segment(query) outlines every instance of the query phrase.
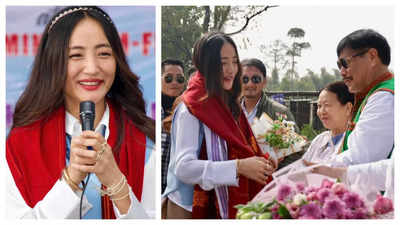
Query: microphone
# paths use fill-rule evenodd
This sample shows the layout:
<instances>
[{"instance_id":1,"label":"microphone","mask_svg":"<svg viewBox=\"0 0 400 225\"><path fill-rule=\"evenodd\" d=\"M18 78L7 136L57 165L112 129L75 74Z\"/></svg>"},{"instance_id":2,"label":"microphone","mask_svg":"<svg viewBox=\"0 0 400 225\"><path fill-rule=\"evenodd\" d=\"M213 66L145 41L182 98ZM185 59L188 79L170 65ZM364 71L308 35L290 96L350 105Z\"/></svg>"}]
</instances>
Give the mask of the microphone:
<instances>
[{"instance_id":1,"label":"microphone","mask_svg":"<svg viewBox=\"0 0 400 225\"><path fill-rule=\"evenodd\" d=\"M82 101L84 102L80 102L80 118L82 126L82 131L89 130L94 130L95 109L95 105L94 102L90 101ZM81 220L82 218L82 207L83 197L88 183L90 178L91 173L88 173L87 177L86 182L82 181L83 185L83 188L80 200L80 207L79 214ZM93 150L92 146L88 146L87 149L89 150Z\"/></svg>"},{"instance_id":2,"label":"microphone","mask_svg":"<svg viewBox=\"0 0 400 225\"><path fill-rule=\"evenodd\" d=\"M80 102L80 118L82 126L82 131L89 130L94 130L95 109L95 105L94 102L90 101L82 101L84 102Z\"/></svg>"}]
</instances>

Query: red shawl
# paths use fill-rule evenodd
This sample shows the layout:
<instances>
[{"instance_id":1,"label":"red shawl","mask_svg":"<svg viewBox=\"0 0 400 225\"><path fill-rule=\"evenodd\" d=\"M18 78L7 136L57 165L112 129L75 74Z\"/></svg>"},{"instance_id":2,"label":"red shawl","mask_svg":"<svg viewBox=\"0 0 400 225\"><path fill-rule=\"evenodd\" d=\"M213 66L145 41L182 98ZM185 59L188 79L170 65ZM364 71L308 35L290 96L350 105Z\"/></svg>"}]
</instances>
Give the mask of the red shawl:
<instances>
[{"instance_id":1,"label":"red shawl","mask_svg":"<svg viewBox=\"0 0 400 225\"><path fill-rule=\"evenodd\" d=\"M257 144L246 117L241 111L237 123L230 112L220 98L214 97L205 98L206 94L204 77L198 72L190 81L187 89L183 95L183 101L193 115L220 137L224 139L227 143L229 160L246 158L254 156L262 156L262 152ZM243 176L239 176L239 187L229 186L228 191L229 218L235 218L237 210L233 207L238 204L244 204L251 200L261 189L263 186ZM204 191L197 184L194 192L192 217L202 219L219 217L218 203L215 195L215 191ZM204 140L201 151L200 158L206 159Z\"/></svg>"},{"instance_id":2,"label":"red shawl","mask_svg":"<svg viewBox=\"0 0 400 225\"><path fill-rule=\"evenodd\" d=\"M62 170L65 166L66 148L65 119L65 108L63 106L53 112L50 117L35 122L26 126L14 128L11 130L6 142L6 158L16 185L27 205L32 208L36 205L38 201L42 200L54 185L61 175ZM126 177L129 184L138 200L141 201L144 171L146 137L124 116L123 121L125 125L125 135L118 155L114 152L114 158L119 159L117 162L121 171ZM117 141L118 136L117 131L117 120L118 114L112 104L108 103L110 110L110 117L109 124L110 134L107 142L113 148ZM105 219L115 218L112 204L109 198L102 197L102 217Z\"/></svg>"}]
</instances>

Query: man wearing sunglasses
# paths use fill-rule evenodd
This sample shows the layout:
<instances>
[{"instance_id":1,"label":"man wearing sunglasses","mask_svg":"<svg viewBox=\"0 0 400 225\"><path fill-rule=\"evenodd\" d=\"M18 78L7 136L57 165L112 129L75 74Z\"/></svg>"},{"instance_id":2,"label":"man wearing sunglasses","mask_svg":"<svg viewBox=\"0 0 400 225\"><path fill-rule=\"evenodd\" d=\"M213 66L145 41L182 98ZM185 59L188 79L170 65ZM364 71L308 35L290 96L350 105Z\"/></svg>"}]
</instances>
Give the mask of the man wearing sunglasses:
<instances>
[{"instance_id":1,"label":"man wearing sunglasses","mask_svg":"<svg viewBox=\"0 0 400 225\"><path fill-rule=\"evenodd\" d=\"M162 120L170 115L172 110L173 103L177 97L182 93L185 87L184 67L183 63L179 60L167 59L163 61L161 66L162 70L162 111ZM162 148L162 193L166 186L168 165L169 163L170 134L164 126L162 126L161 144Z\"/></svg>"},{"instance_id":2,"label":"man wearing sunglasses","mask_svg":"<svg viewBox=\"0 0 400 225\"><path fill-rule=\"evenodd\" d=\"M242 75L241 79L242 85L242 92L241 105L244 112L250 124L252 123L255 117L259 118L264 112L270 117L274 120L278 119L277 113L286 115L288 121L295 121L294 116L287 107L267 97L263 90L267 86L266 73L266 69L264 65L261 60L254 58L246 59L241 62L242 70ZM301 158L304 152L302 151L286 157L281 161L279 162L278 169L282 168ZM300 130L296 124L295 127L297 133Z\"/></svg>"},{"instance_id":3,"label":"man wearing sunglasses","mask_svg":"<svg viewBox=\"0 0 400 225\"><path fill-rule=\"evenodd\" d=\"M255 117L259 118L262 114L264 112L273 119L277 119L277 113L285 114L287 116L287 120L291 121L295 121L293 116L291 112L283 105L267 97L267 96L263 91L267 84L266 75L266 68L261 60L254 58L246 59L241 62L242 68L242 74L241 78L242 84L242 92L241 105L244 112L250 124L252 123Z\"/></svg>"},{"instance_id":4,"label":"man wearing sunglasses","mask_svg":"<svg viewBox=\"0 0 400 225\"><path fill-rule=\"evenodd\" d=\"M390 158L394 145L394 80L393 75L388 68L390 61L390 47L384 37L375 31L370 29L362 29L351 33L342 39L337 46L338 64L343 80L351 92L355 94L355 102L353 112L353 118L346 133L341 153L336 158L334 165L346 166L377 161Z\"/></svg>"}]
</instances>

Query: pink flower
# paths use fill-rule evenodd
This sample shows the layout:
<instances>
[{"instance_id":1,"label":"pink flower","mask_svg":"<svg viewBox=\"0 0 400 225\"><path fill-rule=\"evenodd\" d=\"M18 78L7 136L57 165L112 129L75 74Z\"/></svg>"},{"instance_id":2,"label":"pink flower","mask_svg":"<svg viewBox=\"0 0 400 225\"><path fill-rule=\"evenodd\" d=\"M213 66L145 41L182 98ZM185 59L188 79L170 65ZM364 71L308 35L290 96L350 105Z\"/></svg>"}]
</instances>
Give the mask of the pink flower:
<instances>
[{"instance_id":1,"label":"pink flower","mask_svg":"<svg viewBox=\"0 0 400 225\"><path fill-rule=\"evenodd\" d=\"M326 199L327 198L333 195L332 194L332 193L330 189L326 188L322 188L317 192L316 197L317 195L317 200L318 200L322 203L324 203Z\"/></svg>"},{"instance_id":2,"label":"pink flower","mask_svg":"<svg viewBox=\"0 0 400 225\"><path fill-rule=\"evenodd\" d=\"M373 206L374 212L378 214L384 214L390 212L394 210L393 207L393 203L391 199L381 196L383 195L378 195L376 200Z\"/></svg>"},{"instance_id":3,"label":"pink flower","mask_svg":"<svg viewBox=\"0 0 400 225\"><path fill-rule=\"evenodd\" d=\"M293 203L288 203L285 205L289 212L292 218L296 219L297 217L298 219L300 209L299 206Z\"/></svg>"},{"instance_id":4,"label":"pink flower","mask_svg":"<svg viewBox=\"0 0 400 225\"><path fill-rule=\"evenodd\" d=\"M328 199L324 204L322 210L324 216L329 219L340 219L345 217L345 205L340 199L336 198L332 199Z\"/></svg>"},{"instance_id":5,"label":"pink flower","mask_svg":"<svg viewBox=\"0 0 400 225\"><path fill-rule=\"evenodd\" d=\"M274 204L271 208L271 212L274 213L276 213L278 211L279 205L280 204Z\"/></svg>"},{"instance_id":6,"label":"pink flower","mask_svg":"<svg viewBox=\"0 0 400 225\"><path fill-rule=\"evenodd\" d=\"M334 185L333 183L332 189L333 193L339 197L340 198L342 198L345 193L349 191L347 190L346 186L342 183L335 183Z\"/></svg>"},{"instance_id":7,"label":"pink flower","mask_svg":"<svg viewBox=\"0 0 400 225\"><path fill-rule=\"evenodd\" d=\"M319 189L313 186L312 186L305 188L305 193L307 194L315 192L317 192Z\"/></svg>"},{"instance_id":8,"label":"pink flower","mask_svg":"<svg viewBox=\"0 0 400 225\"><path fill-rule=\"evenodd\" d=\"M296 185L296 190L299 192L304 192L305 188L305 183L303 182L297 182Z\"/></svg>"},{"instance_id":9,"label":"pink flower","mask_svg":"<svg viewBox=\"0 0 400 225\"><path fill-rule=\"evenodd\" d=\"M281 219L281 218L278 213L273 213L272 216L273 219Z\"/></svg>"},{"instance_id":10,"label":"pink flower","mask_svg":"<svg viewBox=\"0 0 400 225\"><path fill-rule=\"evenodd\" d=\"M325 180L324 178L321 184L321 188L331 188L333 186L334 182L331 181L325 178Z\"/></svg>"},{"instance_id":11,"label":"pink flower","mask_svg":"<svg viewBox=\"0 0 400 225\"><path fill-rule=\"evenodd\" d=\"M283 201L290 196L290 195L292 191L292 189L289 185L283 184L281 185L280 185L278 189L277 200L279 201Z\"/></svg>"},{"instance_id":12,"label":"pink flower","mask_svg":"<svg viewBox=\"0 0 400 225\"><path fill-rule=\"evenodd\" d=\"M309 192L311 193L307 194L307 201L311 201L318 200L318 197L316 192Z\"/></svg>"},{"instance_id":13,"label":"pink flower","mask_svg":"<svg viewBox=\"0 0 400 225\"><path fill-rule=\"evenodd\" d=\"M351 209L362 207L364 205L363 202L360 198L360 197L357 193L353 192L348 192L343 195L343 200L347 208L353 208Z\"/></svg>"},{"instance_id":14,"label":"pink flower","mask_svg":"<svg viewBox=\"0 0 400 225\"><path fill-rule=\"evenodd\" d=\"M306 204L302 206L301 206L299 214L299 218L304 219L321 219L322 217L321 210L319 206L315 203L308 203L310 204Z\"/></svg>"},{"instance_id":15,"label":"pink flower","mask_svg":"<svg viewBox=\"0 0 400 225\"><path fill-rule=\"evenodd\" d=\"M368 210L365 208L358 208L353 210L349 209L346 209L345 212L345 218L348 219L368 219Z\"/></svg>"}]
</instances>

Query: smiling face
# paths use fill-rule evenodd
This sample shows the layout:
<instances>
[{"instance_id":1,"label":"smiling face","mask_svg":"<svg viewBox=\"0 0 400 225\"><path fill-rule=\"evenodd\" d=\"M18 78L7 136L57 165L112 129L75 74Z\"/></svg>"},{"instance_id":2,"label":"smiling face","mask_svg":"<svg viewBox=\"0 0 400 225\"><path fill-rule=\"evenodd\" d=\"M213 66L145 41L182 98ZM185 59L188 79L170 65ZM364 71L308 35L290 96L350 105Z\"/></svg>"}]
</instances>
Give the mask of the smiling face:
<instances>
[{"instance_id":1,"label":"smiling face","mask_svg":"<svg viewBox=\"0 0 400 225\"><path fill-rule=\"evenodd\" d=\"M318 100L318 105L317 114L324 126L326 128L333 131L333 133L338 134L342 132L346 129L347 122L350 117L351 113L351 103L347 103L343 105L340 103L335 93L325 90L320 93Z\"/></svg>"},{"instance_id":2,"label":"smiling face","mask_svg":"<svg viewBox=\"0 0 400 225\"><path fill-rule=\"evenodd\" d=\"M162 93L169 96L174 97L175 97L181 94L184 88L185 84L185 80L182 67L178 65L167 64L166 66L165 64L162 74Z\"/></svg>"},{"instance_id":3,"label":"smiling face","mask_svg":"<svg viewBox=\"0 0 400 225\"><path fill-rule=\"evenodd\" d=\"M67 78L65 84L65 101L67 110L71 112L75 112L81 101L85 101L89 100L93 101L96 105L100 104L104 104L106 94L110 89L115 78L116 67L116 63L111 46L105 35L104 31L99 23L93 19L89 18L85 18L76 25L71 35L69 43L68 55Z\"/></svg>"},{"instance_id":4,"label":"smiling face","mask_svg":"<svg viewBox=\"0 0 400 225\"><path fill-rule=\"evenodd\" d=\"M257 67L253 66L243 66L242 69L242 78L241 80L242 84L242 88L244 97L248 98L257 99L261 97L262 91L266 84L267 83L266 78L264 78L262 73ZM261 81L258 83L254 83L253 79L254 80Z\"/></svg>"},{"instance_id":5,"label":"smiling face","mask_svg":"<svg viewBox=\"0 0 400 225\"><path fill-rule=\"evenodd\" d=\"M233 85L234 79L238 72L238 57L233 46L229 43L226 43L222 46L220 55L221 53L222 72L223 70L222 77L222 85L225 91L226 90L231 90Z\"/></svg>"},{"instance_id":6,"label":"smiling face","mask_svg":"<svg viewBox=\"0 0 400 225\"><path fill-rule=\"evenodd\" d=\"M374 80L371 70L371 64L368 57L370 51L368 51L361 55L357 55L361 50L355 50L348 48L344 48L339 57L340 58L347 59L351 58L351 61L347 68L342 67L340 70L343 80L348 87L351 93L357 93L361 92L368 87L370 83ZM351 57L355 55L358 56Z\"/></svg>"}]
</instances>

